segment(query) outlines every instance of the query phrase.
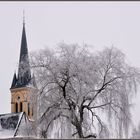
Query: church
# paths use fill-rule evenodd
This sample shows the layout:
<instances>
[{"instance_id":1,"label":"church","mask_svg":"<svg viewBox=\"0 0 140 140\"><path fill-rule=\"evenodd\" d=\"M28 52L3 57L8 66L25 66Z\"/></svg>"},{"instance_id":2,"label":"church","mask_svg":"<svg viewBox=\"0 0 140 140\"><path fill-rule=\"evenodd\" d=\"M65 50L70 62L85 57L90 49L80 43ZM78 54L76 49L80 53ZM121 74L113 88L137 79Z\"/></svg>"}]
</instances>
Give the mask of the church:
<instances>
[{"instance_id":1,"label":"church","mask_svg":"<svg viewBox=\"0 0 140 140\"><path fill-rule=\"evenodd\" d=\"M27 123L31 122L35 120L37 116L37 87L34 75L31 71L29 60L28 48L27 43L25 27L25 22L23 17L23 25L21 41L20 52L19 63L18 68L18 72L16 73L14 73L13 78L10 89L11 95L11 113L5 114L0 114L0 138L2 138L8 135L10 136L8 137L14 137L23 134L19 133L20 128L22 125L22 123Z\"/></svg>"}]
</instances>

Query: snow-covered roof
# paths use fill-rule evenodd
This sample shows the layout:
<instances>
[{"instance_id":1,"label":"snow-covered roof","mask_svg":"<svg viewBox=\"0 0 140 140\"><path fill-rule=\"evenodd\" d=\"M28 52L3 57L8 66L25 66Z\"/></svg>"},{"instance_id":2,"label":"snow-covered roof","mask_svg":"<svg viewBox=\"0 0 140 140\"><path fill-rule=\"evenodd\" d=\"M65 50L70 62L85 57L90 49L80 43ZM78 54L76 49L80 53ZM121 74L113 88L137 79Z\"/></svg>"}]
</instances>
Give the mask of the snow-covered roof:
<instances>
[{"instance_id":1,"label":"snow-covered roof","mask_svg":"<svg viewBox=\"0 0 140 140\"><path fill-rule=\"evenodd\" d=\"M19 126L24 114L26 113L21 112L19 113L12 113L4 114L0 114L0 138L8 138L16 136L16 134L18 130Z\"/></svg>"}]
</instances>

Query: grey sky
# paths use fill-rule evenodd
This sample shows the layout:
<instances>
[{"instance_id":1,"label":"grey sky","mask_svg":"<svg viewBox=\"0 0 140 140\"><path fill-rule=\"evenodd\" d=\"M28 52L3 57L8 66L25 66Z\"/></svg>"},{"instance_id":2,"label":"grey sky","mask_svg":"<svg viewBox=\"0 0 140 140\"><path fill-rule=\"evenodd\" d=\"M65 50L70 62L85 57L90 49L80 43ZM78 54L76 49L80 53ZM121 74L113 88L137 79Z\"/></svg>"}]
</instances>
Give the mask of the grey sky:
<instances>
[{"instance_id":1,"label":"grey sky","mask_svg":"<svg viewBox=\"0 0 140 140\"><path fill-rule=\"evenodd\" d=\"M0 2L0 63L1 67L0 72L0 113L6 113L10 112L10 93L9 88L10 88L14 72L17 68L17 64L19 59L19 54L22 30L22 26L23 10L25 10L26 26L26 32L28 44L29 51L33 51L45 47L45 46L54 47L59 43L63 41L66 43L77 43L81 44L86 43L93 46L93 50L100 50L107 46L111 46L112 44L116 47L122 50L126 55L127 60L129 64L140 68L140 2L41 2L37 2ZM140 93L139 91L137 97L134 101L136 105L133 107L135 107L132 111L133 119L136 125L140 120L139 116L140 114L139 104L140 98Z\"/></svg>"}]
</instances>

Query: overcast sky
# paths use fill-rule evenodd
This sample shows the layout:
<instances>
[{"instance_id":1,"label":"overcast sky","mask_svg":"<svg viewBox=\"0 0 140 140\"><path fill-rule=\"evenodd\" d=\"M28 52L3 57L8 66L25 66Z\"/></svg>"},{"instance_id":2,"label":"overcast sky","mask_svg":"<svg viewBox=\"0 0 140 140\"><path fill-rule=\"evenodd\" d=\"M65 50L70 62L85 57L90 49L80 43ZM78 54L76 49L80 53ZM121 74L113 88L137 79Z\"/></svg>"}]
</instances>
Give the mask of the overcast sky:
<instances>
[{"instance_id":1,"label":"overcast sky","mask_svg":"<svg viewBox=\"0 0 140 140\"><path fill-rule=\"evenodd\" d=\"M56 47L57 44L63 41L66 43L76 43L80 44L86 43L93 46L93 50L100 50L107 46L109 47L112 45L120 49L125 53L128 63L133 66L140 67L140 2L86 2L32 2L10 2L0 2L0 67L1 65L0 74L0 113L7 113L11 111L11 97L9 89L10 88L14 72L17 70L20 48L22 28L23 16L23 10L25 10L26 33L27 37L28 48L30 52L36 50L43 48L47 46L52 47ZM134 101L135 105L132 111L133 119L136 125L140 120L140 93L139 91Z\"/></svg>"}]
</instances>

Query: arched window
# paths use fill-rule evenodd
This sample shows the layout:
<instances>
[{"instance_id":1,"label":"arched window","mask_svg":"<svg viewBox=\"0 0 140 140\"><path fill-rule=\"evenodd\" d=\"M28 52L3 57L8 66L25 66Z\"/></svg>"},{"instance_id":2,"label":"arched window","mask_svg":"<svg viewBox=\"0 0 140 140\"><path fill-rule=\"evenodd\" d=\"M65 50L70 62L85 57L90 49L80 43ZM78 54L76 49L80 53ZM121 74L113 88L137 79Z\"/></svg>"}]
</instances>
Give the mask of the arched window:
<instances>
[{"instance_id":1,"label":"arched window","mask_svg":"<svg viewBox=\"0 0 140 140\"><path fill-rule=\"evenodd\" d=\"M33 107L32 109L32 117L33 115Z\"/></svg>"},{"instance_id":2,"label":"arched window","mask_svg":"<svg viewBox=\"0 0 140 140\"><path fill-rule=\"evenodd\" d=\"M18 103L15 104L16 110L16 114L18 111Z\"/></svg>"},{"instance_id":3,"label":"arched window","mask_svg":"<svg viewBox=\"0 0 140 140\"><path fill-rule=\"evenodd\" d=\"M23 109L22 105L22 102L20 102L20 112L22 112L22 107Z\"/></svg>"},{"instance_id":4,"label":"arched window","mask_svg":"<svg viewBox=\"0 0 140 140\"><path fill-rule=\"evenodd\" d=\"M28 117L30 114L30 104L28 102Z\"/></svg>"}]
</instances>

